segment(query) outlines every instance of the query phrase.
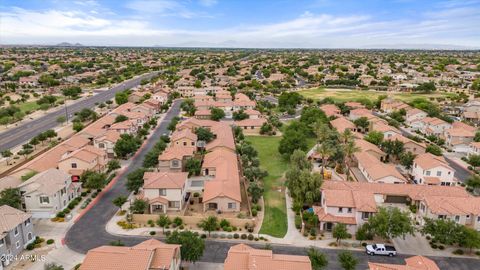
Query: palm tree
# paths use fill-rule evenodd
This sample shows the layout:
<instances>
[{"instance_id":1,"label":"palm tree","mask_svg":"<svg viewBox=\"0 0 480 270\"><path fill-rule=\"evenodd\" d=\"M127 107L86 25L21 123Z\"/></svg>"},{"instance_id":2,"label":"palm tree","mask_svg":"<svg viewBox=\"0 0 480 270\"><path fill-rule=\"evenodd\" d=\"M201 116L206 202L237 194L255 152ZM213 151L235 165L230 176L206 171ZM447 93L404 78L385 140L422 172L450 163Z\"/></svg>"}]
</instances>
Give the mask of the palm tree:
<instances>
[{"instance_id":1,"label":"palm tree","mask_svg":"<svg viewBox=\"0 0 480 270\"><path fill-rule=\"evenodd\" d=\"M346 170L347 168L346 176L347 174L347 181L350 177L349 164L353 156L356 152L360 152L361 150L360 148L356 146L355 142L352 140L344 144L345 160Z\"/></svg>"},{"instance_id":2,"label":"palm tree","mask_svg":"<svg viewBox=\"0 0 480 270\"><path fill-rule=\"evenodd\" d=\"M321 143L329 138L332 133L331 129L328 126L328 125L320 121L317 121L315 124L314 128L318 143Z\"/></svg>"},{"instance_id":3,"label":"palm tree","mask_svg":"<svg viewBox=\"0 0 480 270\"><path fill-rule=\"evenodd\" d=\"M345 129L343 133L340 134L340 138L342 143L345 144L350 141L353 141L354 137L354 135L351 131L350 129Z\"/></svg>"},{"instance_id":4,"label":"palm tree","mask_svg":"<svg viewBox=\"0 0 480 270\"><path fill-rule=\"evenodd\" d=\"M324 172L325 163L328 157L329 157L335 153L335 149L334 148L330 143L324 142L322 143L316 147L316 151L321 157L321 172L322 176Z\"/></svg>"}]
</instances>

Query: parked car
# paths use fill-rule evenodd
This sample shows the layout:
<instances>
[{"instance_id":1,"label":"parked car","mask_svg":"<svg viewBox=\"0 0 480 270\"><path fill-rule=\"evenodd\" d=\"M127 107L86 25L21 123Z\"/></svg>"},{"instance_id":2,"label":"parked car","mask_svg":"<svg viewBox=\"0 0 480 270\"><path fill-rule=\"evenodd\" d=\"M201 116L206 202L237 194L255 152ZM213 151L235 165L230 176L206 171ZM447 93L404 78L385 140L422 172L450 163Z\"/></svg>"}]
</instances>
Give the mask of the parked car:
<instances>
[{"instance_id":1,"label":"parked car","mask_svg":"<svg viewBox=\"0 0 480 270\"><path fill-rule=\"evenodd\" d=\"M384 244L374 244L372 245L368 245L364 248L366 248L366 253L369 255L373 255L394 256L396 255L396 250L393 246L389 246Z\"/></svg>"}]
</instances>

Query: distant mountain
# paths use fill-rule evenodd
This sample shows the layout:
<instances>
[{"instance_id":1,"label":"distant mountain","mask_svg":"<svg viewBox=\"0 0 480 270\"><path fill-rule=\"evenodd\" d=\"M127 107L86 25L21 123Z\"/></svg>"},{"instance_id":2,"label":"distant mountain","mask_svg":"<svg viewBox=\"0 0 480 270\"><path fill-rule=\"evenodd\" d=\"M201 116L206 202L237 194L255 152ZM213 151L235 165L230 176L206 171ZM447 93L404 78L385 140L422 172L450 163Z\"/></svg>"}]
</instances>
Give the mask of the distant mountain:
<instances>
[{"instance_id":1,"label":"distant mountain","mask_svg":"<svg viewBox=\"0 0 480 270\"><path fill-rule=\"evenodd\" d=\"M73 43L63 42L58 44L57 44L54 46L63 47L78 47L83 46L82 44L78 43Z\"/></svg>"}]
</instances>

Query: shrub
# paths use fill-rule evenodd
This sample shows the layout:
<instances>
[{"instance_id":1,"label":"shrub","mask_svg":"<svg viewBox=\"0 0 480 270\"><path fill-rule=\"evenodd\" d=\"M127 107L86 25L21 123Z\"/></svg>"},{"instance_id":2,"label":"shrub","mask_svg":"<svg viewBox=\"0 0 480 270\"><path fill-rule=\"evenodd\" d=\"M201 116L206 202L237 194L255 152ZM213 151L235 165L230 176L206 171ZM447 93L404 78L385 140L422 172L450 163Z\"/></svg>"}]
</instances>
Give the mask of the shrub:
<instances>
[{"instance_id":1,"label":"shrub","mask_svg":"<svg viewBox=\"0 0 480 270\"><path fill-rule=\"evenodd\" d=\"M247 238L249 238L247 239L251 241L254 240L254 235L253 234L249 234Z\"/></svg>"},{"instance_id":2,"label":"shrub","mask_svg":"<svg viewBox=\"0 0 480 270\"><path fill-rule=\"evenodd\" d=\"M259 238L255 237L254 239L255 241L259 241Z\"/></svg>"},{"instance_id":3,"label":"shrub","mask_svg":"<svg viewBox=\"0 0 480 270\"><path fill-rule=\"evenodd\" d=\"M463 255L464 253L465 252L461 249L457 249L452 252L452 253L456 255Z\"/></svg>"},{"instance_id":4,"label":"shrub","mask_svg":"<svg viewBox=\"0 0 480 270\"><path fill-rule=\"evenodd\" d=\"M426 237L427 240L431 240L431 238L428 234Z\"/></svg>"},{"instance_id":5,"label":"shrub","mask_svg":"<svg viewBox=\"0 0 480 270\"><path fill-rule=\"evenodd\" d=\"M205 234L201 234L201 238L204 239L208 236Z\"/></svg>"},{"instance_id":6,"label":"shrub","mask_svg":"<svg viewBox=\"0 0 480 270\"><path fill-rule=\"evenodd\" d=\"M26 249L29 250L33 250L35 248L35 244L33 243L31 243L27 245Z\"/></svg>"},{"instance_id":7,"label":"shrub","mask_svg":"<svg viewBox=\"0 0 480 270\"><path fill-rule=\"evenodd\" d=\"M233 236L234 239L238 239L240 237L238 233L235 233Z\"/></svg>"},{"instance_id":8,"label":"shrub","mask_svg":"<svg viewBox=\"0 0 480 270\"><path fill-rule=\"evenodd\" d=\"M295 218L295 226L297 229L301 229L302 220L301 219L300 215L296 215Z\"/></svg>"},{"instance_id":9,"label":"shrub","mask_svg":"<svg viewBox=\"0 0 480 270\"><path fill-rule=\"evenodd\" d=\"M252 216L256 217L257 215L257 209L252 209Z\"/></svg>"},{"instance_id":10,"label":"shrub","mask_svg":"<svg viewBox=\"0 0 480 270\"><path fill-rule=\"evenodd\" d=\"M156 232L154 231L150 231L149 234L153 236L154 235L156 235Z\"/></svg>"},{"instance_id":11,"label":"shrub","mask_svg":"<svg viewBox=\"0 0 480 270\"><path fill-rule=\"evenodd\" d=\"M64 209L63 212L65 215L70 213L70 209L66 208L68 209Z\"/></svg>"},{"instance_id":12,"label":"shrub","mask_svg":"<svg viewBox=\"0 0 480 270\"><path fill-rule=\"evenodd\" d=\"M220 224L220 228L221 226L222 228L230 226L230 222L228 220L224 219L222 219L219 224Z\"/></svg>"},{"instance_id":13,"label":"shrub","mask_svg":"<svg viewBox=\"0 0 480 270\"><path fill-rule=\"evenodd\" d=\"M312 227L310 230L310 235L312 236L316 236L317 234L317 233L316 229Z\"/></svg>"},{"instance_id":14,"label":"shrub","mask_svg":"<svg viewBox=\"0 0 480 270\"><path fill-rule=\"evenodd\" d=\"M480 251L476 251L475 254L478 256L480 256Z\"/></svg>"},{"instance_id":15,"label":"shrub","mask_svg":"<svg viewBox=\"0 0 480 270\"><path fill-rule=\"evenodd\" d=\"M164 235L165 233L165 237L166 235L167 237L171 235L171 231L165 231Z\"/></svg>"},{"instance_id":16,"label":"shrub","mask_svg":"<svg viewBox=\"0 0 480 270\"><path fill-rule=\"evenodd\" d=\"M431 246L433 249L437 249L439 247L435 244L431 244Z\"/></svg>"},{"instance_id":17,"label":"shrub","mask_svg":"<svg viewBox=\"0 0 480 270\"><path fill-rule=\"evenodd\" d=\"M180 225L179 228L181 230L183 230L184 229L184 225Z\"/></svg>"},{"instance_id":18,"label":"shrub","mask_svg":"<svg viewBox=\"0 0 480 270\"><path fill-rule=\"evenodd\" d=\"M225 237L226 239L226 235L224 234L220 234L220 238L224 239Z\"/></svg>"},{"instance_id":19,"label":"shrub","mask_svg":"<svg viewBox=\"0 0 480 270\"><path fill-rule=\"evenodd\" d=\"M81 192L81 196L83 197L87 196L88 193L85 191L83 192Z\"/></svg>"},{"instance_id":20,"label":"shrub","mask_svg":"<svg viewBox=\"0 0 480 270\"><path fill-rule=\"evenodd\" d=\"M232 230L235 231L239 230L238 229L236 226L232 226Z\"/></svg>"},{"instance_id":21,"label":"shrub","mask_svg":"<svg viewBox=\"0 0 480 270\"><path fill-rule=\"evenodd\" d=\"M183 224L183 220L179 217L175 217L173 220L173 224L177 224L175 225L179 226Z\"/></svg>"},{"instance_id":22,"label":"shrub","mask_svg":"<svg viewBox=\"0 0 480 270\"><path fill-rule=\"evenodd\" d=\"M241 234L241 239L245 240L246 238L247 240L247 235L245 234Z\"/></svg>"},{"instance_id":23,"label":"shrub","mask_svg":"<svg viewBox=\"0 0 480 270\"><path fill-rule=\"evenodd\" d=\"M64 218L65 217L65 213L63 212L58 212L56 216L58 218Z\"/></svg>"},{"instance_id":24,"label":"shrub","mask_svg":"<svg viewBox=\"0 0 480 270\"><path fill-rule=\"evenodd\" d=\"M54 239L49 239L45 242L49 245L50 245L54 243Z\"/></svg>"},{"instance_id":25,"label":"shrub","mask_svg":"<svg viewBox=\"0 0 480 270\"><path fill-rule=\"evenodd\" d=\"M224 227L223 230L227 232L231 232L232 230L232 229L229 225L228 227Z\"/></svg>"},{"instance_id":26,"label":"shrub","mask_svg":"<svg viewBox=\"0 0 480 270\"><path fill-rule=\"evenodd\" d=\"M444 250L445 248L445 246L441 245L440 245L437 247L441 250Z\"/></svg>"},{"instance_id":27,"label":"shrub","mask_svg":"<svg viewBox=\"0 0 480 270\"><path fill-rule=\"evenodd\" d=\"M227 236L228 239L232 239L234 237L230 234L228 235Z\"/></svg>"}]
</instances>

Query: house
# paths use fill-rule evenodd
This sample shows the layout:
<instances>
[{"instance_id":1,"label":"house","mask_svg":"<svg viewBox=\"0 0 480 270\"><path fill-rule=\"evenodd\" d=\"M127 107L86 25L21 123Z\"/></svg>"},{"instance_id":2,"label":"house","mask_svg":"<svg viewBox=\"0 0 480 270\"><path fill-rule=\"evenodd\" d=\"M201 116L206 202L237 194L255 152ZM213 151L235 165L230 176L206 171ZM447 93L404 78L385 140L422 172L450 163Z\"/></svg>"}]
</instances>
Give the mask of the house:
<instances>
[{"instance_id":1,"label":"house","mask_svg":"<svg viewBox=\"0 0 480 270\"><path fill-rule=\"evenodd\" d=\"M412 108L412 109L406 111L405 120L406 124L410 125L412 123L416 121L419 121L427 117L428 115L427 113L421 110L416 108Z\"/></svg>"},{"instance_id":2,"label":"house","mask_svg":"<svg viewBox=\"0 0 480 270\"><path fill-rule=\"evenodd\" d=\"M469 150L468 154L469 156L472 155L480 155L480 142L471 142L469 146Z\"/></svg>"},{"instance_id":3,"label":"house","mask_svg":"<svg viewBox=\"0 0 480 270\"><path fill-rule=\"evenodd\" d=\"M348 119L349 117L349 120L353 121L361 117L368 117L373 116L372 111L364 108L359 108L357 109L351 110Z\"/></svg>"},{"instance_id":4,"label":"house","mask_svg":"<svg viewBox=\"0 0 480 270\"><path fill-rule=\"evenodd\" d=\"M107 158L114 158L115 156L114 148L116 143L120 138L120 133L114 130L109 130L102 135L101 135L95 138L93 142L95 147L106 152L107 156Z\"/></svg>"},{"instance_id":5,"label":"house","mask_svg":"<svg viewBox=\"0 0 480 270\"><path fill-rule=\"evenodd\" d=\"M180 270L181 258L180 245L162 243L158 240L154 239L150 239L131 247L119 246L102 246L89 250L85 257L85 258L79 269L80 270L117 270L121 269L138 270Z\"/></svg>"},{"instance_id":6,"label":"house","mask_svg":"<svg viewBox=\"0 0 480 270\"><path fill-rule=\"evenodd\" d=\"M427 135L432 135L439 136L443 135L446 130L452 127L451 126L451 125L443 120L435 117L427 117L420 120L414 121L409 125L414 129L417 130Z\"/></svg>"},{"instance_id":7,"label":"house","mask_svg":"<svg viewBox=\"0 0 480 270\"><path fill-rule=\"evenodd\" d=\"M357 132L357 128L354 123L342 116L330 121L330 125L334 128L340 133L344 133L346 131L344 130L349 130L352 132Z\"/></svg>"},{"instance_id":8,"label":"house","mask_svg":"<svg viewBox=\"0 0 480 270\"><path fill-rule=\"evenodd\" d=\"M196 110L195 113L195 118L200 119L206 120L211 118L211 111L208 109L204 109L202 110Z\"/></svg>"},{"instance_id":9,"label":"house","mask_svg":"<svg viewBox=\"0 0 480 270\"><path fill-rule=\"evenodd\" d=\"M388 139L396 135L400 135L401 133L401 131L394 127L382 122L376 122L370 124L370 130L372 130L380 132L384 134L384 139Z\"/></svg>"},{"instance_id":10,"label":"house","mask_svg":"<svg viewBox=\"0 0 480 270\"><path fill-rule=\"evenodd\" d=\"M324 112L327 117L332 117L332 116L336 117L341 115L341 111L340 110L336 105L332 104L324 104L320 106L320 109Z\"/></svg>"},{"instance_id":11,"label":"house","mask_svg":"<svg viewBox=\"0 0 480 270\"><path fill-rule=\"evenodd\" d=\"M406 137L400 134L396 134L387 139L393 141L397 140L403 143L405 152L410 152L416 155L418 155L422 154L426 152L426 147L425 143L423 143L417 142Z\"/></svg>"},{"instance_id":12,"label":"house","mask_svg":"<svg viewBox=\"0 0 480 270\"><path fill-rule=\"evenodd\" d=\"M171 210L179 210L183 209L186 194L185 187L186 181L188 176L188 172L145 172L144 177L143 175L144 183L140 197L148 201L150 213L154 214L157 213L165 213Z\"/></svg>"},{"instance_id":13,"label":"house","mask_svg":"<svg viewBox=\"0 0 480 270\"><path fill-rule=\"evenodd\" d=\"M368 219L378 211L378 207L396 207L403 209L410 205L414 205L419 209L415 215L415 219L421 224L425 216L433 219L444 218L453 220L459 224L471 226L480 230L480 210L478 206L480 199L470 195L464 188L456 186L438 186L403 184L405 185L380 183L333 181L325 181L321 188L322 193L320 206L314 206L314 212L319 218L321 230L330 231L334 225L339 223L346 224L350 233L354 233L358 227L365 223Z\"/></svg>"},{"instance_id":14,"label":"house","mask_svg":"<svg viewBox=\"0 0 480 270\"><path fill-rule=\"evenodd\" d=\"M381 101L381 105L380 109L384 112L387 113L391 113L395 111L398 111L402 109L406 110L411 107L410 106L401 101L395 100L390 98L386 98Z\"/></svg>"},{"instance_id":15,"label":"house","mask_svg":"<svg viewBox=\"0 0 480 270\"><path fill-rule=\"evenodd\" d=\"M470 144L473 140L476 132L476 128L461 122L454 122L451 128L446 130L444 134L446 146L455 152L462 153L468 153L470 149Z\"/></svg>"},{"instance_id":16,"label":"house","mask_svg":"<svg viewBox=\"0 0 480 270\"><path fill-rule=\"evenodd\" d=\"M260 130L263 125L263 124L267 122L267 120L263 118L249 118L242 120L238 121L234 121L234 125L240 127L242 130L244 134L248 135L255 134L259 134Z\"/></svg>"},{"instance_id":17,"label":"house","mask_svg":"<svg viewBox=\"0 0 480 270\"><path fill-rule=\"evenodd\" d=\"M351 102L346 102L344 105L352 109L355 109L364 108L366 107L362 104L358 102L354 102L350 101Z\"/></svg>"},{"instance_id":18,"label":"house","mask_svg":"<svg viewBox=\"0 0 480 270\"><path fill-rule=\"evenodd\" d=\"M425 153L417 156L414 160L411 173L413 178L416 183L426 185L434 185L451 186L455 185L456 181L454 179L454 169L449 166L445 159L441 156L436 156L429 153Z\"/></svg>"},{"instance_id":19,"label":"house","mask_svg":"<svg viewBox=\"0 0 480 270\"><path fill-rule=\"evenodd\" d=\"M144 96L148 93L136 91L132 91L132 92L128 97L128 101L134 103L138 103L144 99Z\"/></svg>"},{"instance_id":20,"label":"house","mask_svg":"<svg viewBox=\"0 0 480 270\"><path fill-rule=\"evenodd\" d=\"M367 153L381 161L385 161L387 154L381 150L378 146L367 141L362 139L355 139L355 145L360 148L360 151L363 152Z\"/></svg>"},{"instance_id":21,"label":"house","mask_svg":"<svg viewBox=\"0 0 480 270\"><path fill-rule=\"evenodd\" d=\"M91 171L102 172L105 168L108 159L105 151L90 145L89 145L66 154L62 157L58 163L58 169L72 175L72 180L78 180L81 175L87 170Z\"/></svg>"},{"instance_id":22,"label":"house","mask_svg":"<svg viewBox=\"0 0 480 270\"><path fill-rule=\"evenodd\" d=\"M49 169L35 175L23 183L18 187L22 198L23 207L27 212L31 213L34 218L49 218L54 217L56 213L65 209L72 200L80 195L81 191L81 187L79 183L72 182L72 176L65 172L57 169Z\"/></svg>"},{"instance_id":23,"label":"house","mask_svg":"<svg viewBox=\"0 0 480 270\"><path fill-rule=\"evenodd\" d=\"M391 264L368 262L369 270L441 270L434 261L428 258L421 256L415 256L405 259L406 265Z\"/></svg>"},{"instance_id":24,"label":"house","mask_svg":"<svg viewBox=\"0 0 480 270\"><path fill-rule=\"evenodd\" d=\"M178 172L183 171L185 164L186 160L194 156L195 147L189 146L173 146L165 149L163 153L158 157L159 163L158 165L159 171L163 171Z\"/></svg>"},{"instance_id":25,"label":"house","mask_svg":"<svg viewBox=\"0 0 480 270\"><path fill-rule=\"evenodd\" d=\"M196 145L197 139L197 135L194 133L189 129L184 129L179 131L175 131L171 136L171 145L174 146L190 146L195 147Z\"/></svg>"},{"instance_id":26,"label":"house","mask_svg":"<svg viewBox=\"0 0 480 270\"><path fill-rule=\"evenodd\" d=\"M0 208L0 228L1 232L0 237L0 255L2 259L0 263L0 270L7 266L25 249L27 245L34 242L35 238L34 227L31 221L32 214L30 214L6 205L2 205Z\"/></svg>"},{"instance_id":27,"label":"house","mask_svg":"<svg viewBox=\"0 0 480 270\"><path fill-rule=\"evenodd\" d=\"M354 156L358 164L358 168L368 182L384 183L401 184L405 184L407 181L404 176L401 175L395 167L395 166L391 164L387 164L382 162L373 156L366 152L356 152Z\"/></svg>"},{"instance_id":28,"label":"house","mask_svg":"<svg viewBox=\"0 0 480 270\"><path fill-rule=\"evenodd\" d=\"M230 247L224 265L224 270L261 270L280 269L310 270L312 269L310 260L308 256L306 256L275 254L270 250L260 249L256 249L244 244L238 244Z\"/></svg>"}]
</instances>

